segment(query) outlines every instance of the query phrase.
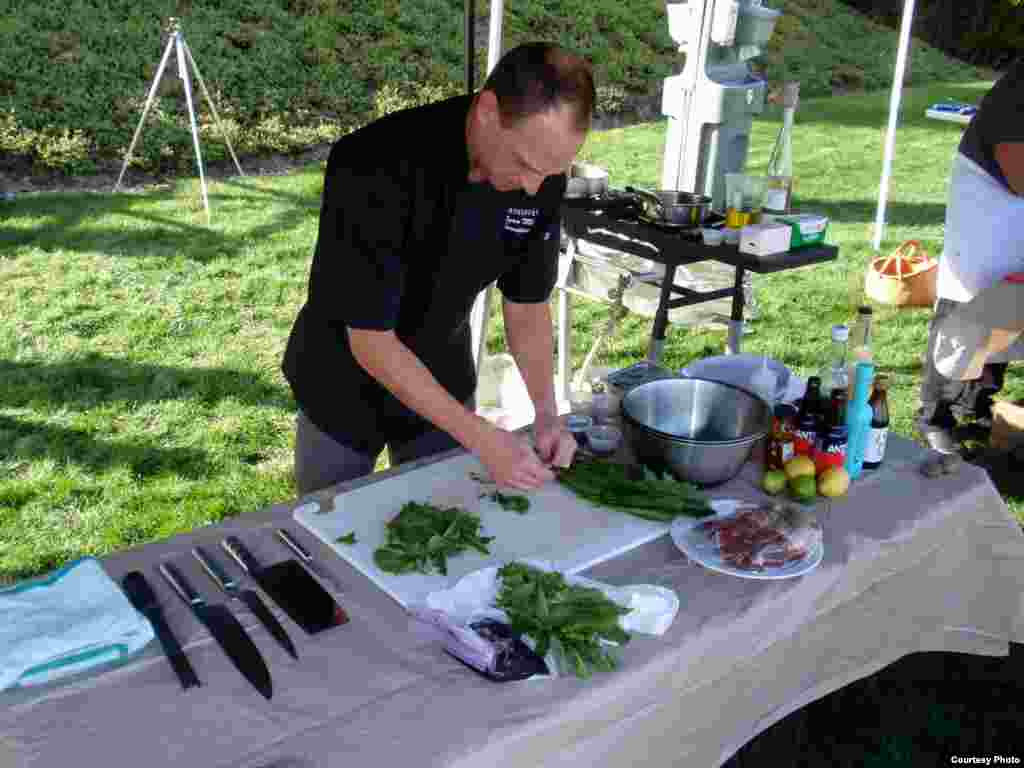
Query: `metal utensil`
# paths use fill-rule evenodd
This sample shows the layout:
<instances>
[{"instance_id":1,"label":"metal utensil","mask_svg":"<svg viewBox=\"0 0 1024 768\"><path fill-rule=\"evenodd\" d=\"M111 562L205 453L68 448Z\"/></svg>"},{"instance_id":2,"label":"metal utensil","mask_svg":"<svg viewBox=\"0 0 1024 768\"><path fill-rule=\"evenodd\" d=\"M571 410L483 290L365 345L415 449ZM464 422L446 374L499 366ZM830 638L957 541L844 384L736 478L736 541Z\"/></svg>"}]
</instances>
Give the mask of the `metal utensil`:
<instances>
[{"instance_id":1,"label":"metal utensil","mask_svg":"<svg viewBox=\"0 0 1024 768\"><path fill-rule=\"evenodd\" d=\"M162 610L153 591L144 575L138 571L131 571L122 578L122 587L132 605L150 621L159 642L178 678L184 690L201 684L184 651L164 619Z\"/></svg>"},{"instance_id":2,"label":"metal utensil","mask_svg":"<svg viewBox=\"0 0 1024 768\"><path fill-rule=\"evenodd\" d=\"M339 593L345 592L346 588L327 568L314 559L310 552L303 547L287 530L282 528L275 531L277 535L285 545L289 547L310 570L320 578L327 581Z\"/></svg>"},{"instance_id":3,"label":"metal utensil","mask_svg":"<svg viewBox=\"0 0 1024 768\"><path fill-rule=\"evenodd\" d=\"M658 467L666 466L680 479L707 486L722 483L735 476L749 457L755 443L767 434L771 421L771 409L767 402L743 389L723 383L696 378L650 381L629 391L622 400L622 421L625 433L638 459Z\"/></svg>"},{"instance_id":4,"label":"metal utensil","mask_svg":"<svg viewBox=\"0 0 1024 768\"><path fill-rule=\"evenodd\" d=\"M319 582L293 558L264 568L237 537L230 536L221 542L224 549L298 625L308 633L313 634L347 623L349 619L345 612Z\"/></svg>"},{"instance_id":5,"label":"metal utensil","mask_svg":"<svg viewBox=\"0 0 1024 768\"><path fill-rule=\"evenodd\" d=\"M660 190L653 192L626 186L626 191L637 196L643 206L646 217L657 222L684 228L699 228L708 214L712 201L710 197L676 190Z\"/></svg>"},{"instance_id":6,"label":"metal utensil","mask_svg":"<svg viewBox=\"0 0 1024 768\"><path fill-rule=\"evenodd\" d=\"M270 611L256 592L251 589L244 589L222 569L212 556L198 546L192 549L192 553L209 576L229 597L245 604L277 641L293 658L298 659L298 655L294 645L286 631L278 620Z\"/></svg>"},{"instance_id":7,"label":"metal utensil","mask_svg":"<svg viewBox=\"0 0 1024 768\"><path fill-rule=\"evenodd\" d=\"M233 664L250 683L267 699L272 698L272 685L269 671L258 649L235 617L222 605L210 605L193 589L180 570L169 562L160 564L159 570L172 587L192 609L196 616L206 627Z\"/></svg>"}]
</instances>

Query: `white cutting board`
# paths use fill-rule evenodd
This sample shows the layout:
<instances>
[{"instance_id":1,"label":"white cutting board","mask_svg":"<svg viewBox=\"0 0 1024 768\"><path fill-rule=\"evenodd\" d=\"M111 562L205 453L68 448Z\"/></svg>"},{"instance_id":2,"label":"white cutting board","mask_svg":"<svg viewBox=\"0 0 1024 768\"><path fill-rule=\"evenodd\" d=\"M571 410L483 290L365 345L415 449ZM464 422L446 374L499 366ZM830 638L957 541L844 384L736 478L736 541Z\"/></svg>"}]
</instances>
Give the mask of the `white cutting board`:
<instances>
[{"instance_id":1,"label":"white cutting board","mask_svg":"<svg viewBox=\"0 0 1024 768\"><path fill-rule=\"evenodd\" d=\"M524 494L530 499L530 508L525 514L503 509L492 500L479 498L481 493L493 491L494 486L482 486L469 473L485 473L478 459L467 453L334 496L333 509L310 503L294 509L294 519L405 607L422 601L428 593L453 586L464 575L479 569L525 558L549 561L557 571L577 573L667 533L670 525L641 519L624 512L592 505L558 483L548 483L544 488ZM489 557L472 550L447 559L448 575L389 574L376 567L372 552L385 542L385 523L398 514L403 504L410 501L459 506L480 516L482 536L494 536ZM354 530L358 542L354 545L338 544L336 540Z\"/></svg>"}]
</instances>

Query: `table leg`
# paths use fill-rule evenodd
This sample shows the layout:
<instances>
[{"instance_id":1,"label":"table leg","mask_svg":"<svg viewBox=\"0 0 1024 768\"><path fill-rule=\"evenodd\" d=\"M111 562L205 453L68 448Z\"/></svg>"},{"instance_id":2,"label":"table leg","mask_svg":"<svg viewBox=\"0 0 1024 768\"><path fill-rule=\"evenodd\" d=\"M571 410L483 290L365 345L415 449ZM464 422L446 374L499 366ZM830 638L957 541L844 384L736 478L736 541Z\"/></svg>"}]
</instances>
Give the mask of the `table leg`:
<instances>
[{"instance_id":1,"label":"table leg","mask_svg":"<svg viewBox=\"0 0 1024 768\"><path fill-rule=\"evenodd\" d=\"M569 291L559 288L557 323L558 327L557 348L557 372L560 383L561 391L558 395L565 401L569 401L571 392L570 382L571 368L571 352L569 344L571 329L571 308Z\"/></svg>"},{"instance_id":2,"label":"table leg","mask_svg":"<svg viewBox=\"0 0 1024 768\"><path fill-rule=\"evenodd\" d=\"M647 360L654 364L660 364L661 358L665 344L669 313L669 305L676 272L677 264L666 265L665 273L662 279L658 310L655 314L648 351Z\"/></svg>"},{"instance_id":3,"label":"table leg","mask_svg":"<svg viewBox=\"0 0 1024 768\"><path fill-rule=\"evenodd\" d=\"M726 349L726 354L739 354L740 350L744 324L743 315L744 300L743 293L743 282L745 270L740 266L736 266L735 273L732 307Z\"/></svg>"}]
</instances>

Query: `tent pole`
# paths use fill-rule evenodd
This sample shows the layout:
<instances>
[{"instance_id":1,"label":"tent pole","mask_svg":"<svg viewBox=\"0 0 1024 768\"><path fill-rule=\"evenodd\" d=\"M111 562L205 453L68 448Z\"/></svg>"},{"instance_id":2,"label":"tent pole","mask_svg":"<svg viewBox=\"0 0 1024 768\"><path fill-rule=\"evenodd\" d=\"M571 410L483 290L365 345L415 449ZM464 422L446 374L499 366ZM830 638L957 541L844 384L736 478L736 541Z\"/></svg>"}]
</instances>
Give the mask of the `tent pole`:
<instances>
[{"instance_id":1,"label":"tent pole","mask_svg":"<svg viewBox=\"0 0 1024 768\"><path fill-rule=\"evenodd\" d=\"M464 17L465 25L464 30L465 50L464 48L466 93L471 95L475 89L474 77L475 61L475 0L465 0L465 10Z\"/></svg>"},{"instance_id":2,"label":"tent pole","mask_svg":"<svg viewBox=\"0 0 1024 768\"><path fill-rule=\"evenodd\" d=\"M901 24L899 47L896 61L893 85L890 99L889 118L884 150L882 178L880 183L879 196L874 232L873 247L876 252L880 248L885 222L886 206L889 190L895 144L895 134L897 126L905 71L910 41L915 0L905 0Z\"/></svg>"}]
</instances>

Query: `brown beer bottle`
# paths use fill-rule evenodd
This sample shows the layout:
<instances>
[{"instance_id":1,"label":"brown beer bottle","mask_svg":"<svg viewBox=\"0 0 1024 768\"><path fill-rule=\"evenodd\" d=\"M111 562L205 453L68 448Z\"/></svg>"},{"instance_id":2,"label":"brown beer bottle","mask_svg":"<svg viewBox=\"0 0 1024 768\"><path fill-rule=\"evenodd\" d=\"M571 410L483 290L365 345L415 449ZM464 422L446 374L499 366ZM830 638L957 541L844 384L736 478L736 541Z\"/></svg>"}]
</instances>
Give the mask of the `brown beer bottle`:
<instances>
[{"instance_id":1,"label":"brown beer bottle","mask_svg":"<svg viewBox=\"0 0 1024 768\"><path fill-rule=\"evenodd\" d=\"M890 420L887 398L888 378L884 375L880 375L875 378L874 387L868 403L872 411L872 415L870 435L866 446L863 465L864 469L877 469L884 459Z\"/></svg>"}]
</instances>

